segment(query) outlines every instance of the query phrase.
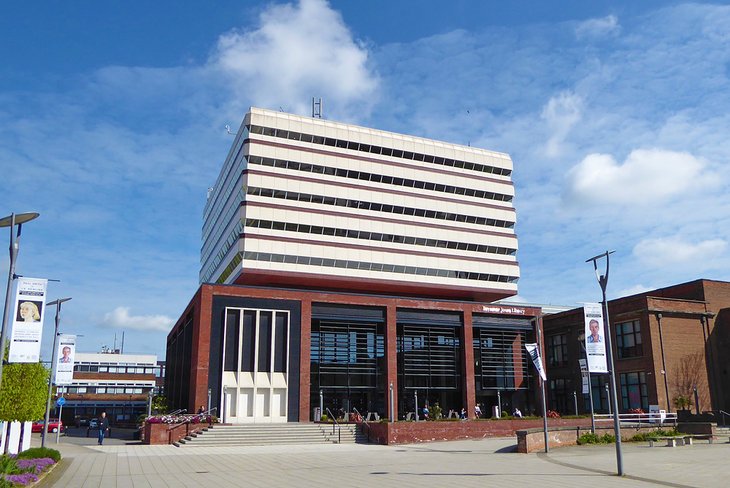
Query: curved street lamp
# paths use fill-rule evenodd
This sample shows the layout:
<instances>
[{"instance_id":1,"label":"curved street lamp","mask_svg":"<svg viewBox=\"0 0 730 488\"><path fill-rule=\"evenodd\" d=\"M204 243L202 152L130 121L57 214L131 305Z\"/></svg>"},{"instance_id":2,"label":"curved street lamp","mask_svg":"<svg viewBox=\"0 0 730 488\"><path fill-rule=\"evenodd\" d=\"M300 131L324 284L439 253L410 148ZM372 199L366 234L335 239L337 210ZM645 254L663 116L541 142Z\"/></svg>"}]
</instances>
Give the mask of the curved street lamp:
<instances>
[{"instance_id":1,"label":"curved street lamp","mask_svg":"<svg viewBox=\"0 0 730 488\"><path fill-rule=\"evenodd\" d=\"M34 212L27 212L29 213L12 214L6 217L0 218L0 227L10 227L10 242L9 251L10 259L4 311L0 335L0 387L2 384L2 378L7 330L11 297L12 284L16 277L15 272L15 265L19 250L19 242L23 224L32 220L38 217L40 213ZM17 235L14 231L17 224Z\"/></svg>"}]
</instances>

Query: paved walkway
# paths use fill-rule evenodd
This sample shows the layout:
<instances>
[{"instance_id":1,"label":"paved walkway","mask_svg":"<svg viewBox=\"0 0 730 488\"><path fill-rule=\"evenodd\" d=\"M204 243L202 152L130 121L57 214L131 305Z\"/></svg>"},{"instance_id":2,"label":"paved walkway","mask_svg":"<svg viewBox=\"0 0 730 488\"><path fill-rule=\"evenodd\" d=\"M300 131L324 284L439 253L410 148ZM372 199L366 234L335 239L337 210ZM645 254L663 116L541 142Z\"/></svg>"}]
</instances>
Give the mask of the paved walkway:
<instances>
[{"instance_id":1,"label":"paved walkway","mask_svg":"<svg viewBox=\"0 0 730 488\"><path fill-rule=\"evenodd\" d=\"M672 448L666 447L649 448L646 444L624 443L624 465L626 477L616 477L615 446L590 446L555 449L548 454L518 454L514 452L514 438L459 441L397 446L351 445L266 446L254 447L189 447L125 445L83 446L62 443L59 447L64 456L62 463L43 480L39 487L207 487L320 487L324 486L421 488L428 487L490 487L529 486L569 488L632 487L727 487L729 482L724 477L730 457L730 443L704 444Z\"/></svg>"}]
</instances>

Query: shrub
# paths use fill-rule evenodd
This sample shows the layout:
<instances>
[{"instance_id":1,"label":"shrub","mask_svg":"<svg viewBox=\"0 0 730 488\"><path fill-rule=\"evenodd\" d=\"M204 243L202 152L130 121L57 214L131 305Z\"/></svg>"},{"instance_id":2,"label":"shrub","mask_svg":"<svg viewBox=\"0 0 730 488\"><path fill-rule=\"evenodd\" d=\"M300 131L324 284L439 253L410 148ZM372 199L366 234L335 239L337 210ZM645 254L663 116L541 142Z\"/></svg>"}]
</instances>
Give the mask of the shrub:
<instances>
[{"instance_id":1,"label":"shrub","mask_svg":"<svg viewBox=\"0 0 730 488\"><path fill-rule=\"evenodd\" d=\"M0 476L0 488L14 488L14 484L10 481L6 479L2 476Z\"/></svg>"},{"instance_id":2,"label":"shrub","mask_svg":"<svg viewBox=\"0 0 730 488\"><path fill-rule=\"evenodd\" d=\"M325 423L329 422L329 418L327 414L322 414L320 420L320 422Z\"/></svg>"},{"instance_id":3,"label":"shrub","mask_svg":"<svg viewBox=\"0 0 730 488\"><path fill-rule=\"evenodd\" d=\"M633 442L638 442L647 441L661 437L671 437L683 435L675 430L665 430L659 429L652 432L642 433L636 434L629 440Z\"/></svg>"},{"instance_id":4,"label":"shrub","mask_svg":"<svg viewBox=\"0 0 730 488\"><path fill-rule=\"evenodd\" d=\"M597 444L601 442L599 436L592 432L588 432L583 434L578 438L577 442L579 445L592 444Z\"/></svg>"},{"instance_id":5,"label":"shrub","mask_svg":"<svg viewBox=\"0 0 730 488\"><path fill-rule=\"evenodd\" d=\"M0 474L15 474L20 472L15 459L7 455L0 455Z\"/></svg>"},{"instance_id":6,"label":"shrub","mask_svg":"<svg viewBox=\"0 0 730 488\"><path fill-rule=\"evenodd\" d=\"M606 433L600 436L592 432L588 432L583 434L579 437L577 442L579 445L592 444L609 444L615 442L615 438L613 434Z\"/></svg>"},{"instance_id":7,"label":"shrub","mask_svg":"<svg viewBox=\"0 0 730 488\"><path fill-rule=\"evenodd\" d=\"M17 459L49 458L53 459L56 462L60 461L61 455L59 451L51 448L43 447L34 447L36 448L31 448L22 452L17 455Z\"/></svg>"}]
</instances>

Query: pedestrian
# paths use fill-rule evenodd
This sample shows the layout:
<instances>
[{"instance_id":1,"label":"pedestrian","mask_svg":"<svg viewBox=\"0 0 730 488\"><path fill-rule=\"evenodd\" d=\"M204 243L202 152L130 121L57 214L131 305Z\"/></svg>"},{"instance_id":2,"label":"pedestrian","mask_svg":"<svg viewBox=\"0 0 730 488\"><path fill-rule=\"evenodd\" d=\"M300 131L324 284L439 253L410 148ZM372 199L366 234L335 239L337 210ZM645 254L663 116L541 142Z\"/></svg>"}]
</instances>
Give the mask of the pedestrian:
<instances>
[{"instance_id":1,"label":"pedestrian","mask_svg":"<svg viewBox=\"0 0 730 488\"><path fill-rule=\"evenodd\" d=\"M109 421L106 416L106 412L102 412L99 421L98 444L102 446L104 438L107 434L109 430Z\"/></svg>"},{"instance_id":2,"label":"pedestrian","mask_svg":"<svg viewBox=\"0 0 730 488\"><path fill-rule=\"evenodd\" d=\"M463 406L460 413L460 418L461 420L465 420L467 419L467 415L466 410Z\"/></svg>"},{"instance_id":3,"label":"pedestrian","mask_svg":"<svg viewBox=\"0 0 730 488\"><path fill-rule=\"evenodd\" d=\"M522 412L518 409L520 408L515 407L513 413L513 417L520 418L522 418L523 417Z\"/></svg>"},{"instance_id":4,"label":"pedestrian","mask_svg":"<svg viewBox=\"0 0 730 488\"><path fill-rule=\"evenodd\" d=\"M197 413L200 414L204 414L206 410L204 405L201 405L199 408Z\"/></svg>"},{"instance_id":5,"label":"pedestrian","mask_svg":"<svg viewBox=\"0 0 730 488\"><path fill-rule=\"evenodd\" d=\"M482 412L479 404L476 404L475 409L475 416L477 419L482 417Z\"/></svg>"}]
</instances>

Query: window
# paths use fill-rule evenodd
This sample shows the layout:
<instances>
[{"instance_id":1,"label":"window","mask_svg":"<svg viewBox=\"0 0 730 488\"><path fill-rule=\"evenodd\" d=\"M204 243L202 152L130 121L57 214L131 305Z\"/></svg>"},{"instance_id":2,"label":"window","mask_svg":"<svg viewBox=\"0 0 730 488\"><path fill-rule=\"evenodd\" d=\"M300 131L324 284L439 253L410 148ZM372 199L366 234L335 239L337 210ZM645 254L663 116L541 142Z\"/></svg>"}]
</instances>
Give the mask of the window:
<instances>
[{"instance_id":1,"label":"window","mask_svg":"<svg viewBox=\"0 0 730 488\"><path fill-rule=\"evenodd\" d=\"M632 372L630 373L620 373L620 386L623 411L624 410L639 408L648 411L648 397L645 372Z\"/></svg>"},{"instance_id":2,"label":"window","mask_svg":"<svg viewBox=\"0 0 730 488\"><path fill-rule=\"evenodd\" d=\"M640 323L637 319L633 321L622 323L616 325L617 346L618 356L619 359L625 358L638 357L643 355L643 348Z\"/></svg>"},{"instance_id":3,"label":"window","mask_svg":"<svg viewBox=\"0 0 730 488\"><path fill-rule=\"evenodd\" d=\"M571 388L570 380L559 378L557 379L549 379L549 401L548 408L565 414L572 411L573 390Z\"/></svg>"},{"instance_id":4,"label":"window","mask_svg":"<svg viewBox=\"0 0 730 488\"><path fill-rule=\"evenodd\" d=\"M567 364L568 356L567 334L559 334L561 335L547 336L547 348L548 362L549 366L563 366Z\"/></svg>"}]
</instances>

